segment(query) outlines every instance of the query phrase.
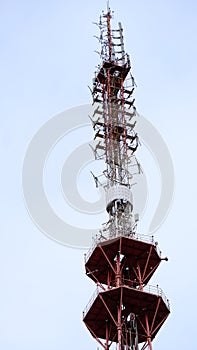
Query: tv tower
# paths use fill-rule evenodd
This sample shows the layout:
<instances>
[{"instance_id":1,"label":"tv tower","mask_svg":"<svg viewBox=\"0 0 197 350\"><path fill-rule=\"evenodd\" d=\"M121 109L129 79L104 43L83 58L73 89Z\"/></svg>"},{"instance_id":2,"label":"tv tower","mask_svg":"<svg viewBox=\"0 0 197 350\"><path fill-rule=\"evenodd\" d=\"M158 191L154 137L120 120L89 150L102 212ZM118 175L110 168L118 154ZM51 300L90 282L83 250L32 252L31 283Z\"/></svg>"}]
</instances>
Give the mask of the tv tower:
<instances>
[{"instance_id":1,"label":"tv tower","mask_svg":"<svg viewBox=\"0 0 197 350\"><path fill-rule=\"evenodd\" d=\"M122 26L120 22L117 29L112 29L111 22L113 14L108 6L107 13L103 13L97 25L100 31L98 39L101 45L100 57L102 62L94 76L92 94L93 102L98 104L91 119L95 133L95 142L94 153L96 159L104 159L106 167L103 173L99 176L93 175L97 186L103 185L106 195L106 210L109 216L107 221L94 239L94 243L85 257L85 267L87 276L96 283L96 291L83 313L83 321L92 335L105 350L115 348L119 350L127 350L152 349L152 341L170 313L169 302L160 288L151 286L148 283L161 262L168 259L162 257L156 241L150 236L137 233L137 226L138 216L134 213L132 192L133 176L131 169L136 168L140 172L140 166L135 156L139 143L138 136L135 131L137 116L133 95L135 87L135 81L131 73L131 65L129 55L125 53Z\"/></svg>"}]
</instances>

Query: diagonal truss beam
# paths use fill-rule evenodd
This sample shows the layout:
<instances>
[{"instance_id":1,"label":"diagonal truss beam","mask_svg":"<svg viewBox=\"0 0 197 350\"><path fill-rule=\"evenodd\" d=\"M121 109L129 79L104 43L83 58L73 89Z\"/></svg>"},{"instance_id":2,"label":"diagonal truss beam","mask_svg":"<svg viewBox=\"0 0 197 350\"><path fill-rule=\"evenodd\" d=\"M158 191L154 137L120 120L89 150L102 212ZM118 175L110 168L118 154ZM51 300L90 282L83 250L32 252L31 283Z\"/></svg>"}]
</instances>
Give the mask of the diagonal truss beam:
<instances>
[{"instance_id":1,"label":"diagonal truss beam","mask_svg":"<svg viewBox=\"0 0 197 350\"><path fill-rule=\"evenodd\" d=\"M84 322L86 326L90 332L100 345L106 350L106 348L105 344L103 344L99 338L98 338L94 332L89 326L86 322Z\"/></svg>"},{"instance_id":2,"label":"diagonal truss beam","mask_svg":"<svg viewBox=\"0 0 197 350\"><path fill-rule=\"evenodd\" d=\"M97 246L99 247L103 254L105 258L109 264L114 273L115 275L116 273L116 272L114 267L109 259L106 254L104 250L101 245Z\"/></svg>"},{"instance_id":3,"label":"diagonal truss beam","mask_svg":"<svg viewBox=\"0 0 197 350\"><path fill-rule=\"evenodd\" d=\"M102 288L100 289L103 289L103 291L107 291L106 290L103 285L102 285L94 274L95 273L91 271L90 268L89 269L86 265L86 269L88 270L89 274L91 274L94 278L96 281L98 286Z\"/></svg>"},{"instance_id":4,"label":"diagonal truss beam","mask_svg":"<svg viewBox=\"0 0 197 350\"><path fill-rule=\"evenodd\" d=\"M144 280L148 265L151 255L152 251L152 248L154 247L150 246L149 253L147 258L146 265L145 265L142 277L142 282Z\"/></svg>"},{"instance_id":5,"label":"diagonal truss beam","mask_svg":"<svg viewBox=\"0 0 197 350\"><path fill-rule=\"evenodd\" d=\"M158 299L154 315L151 325L150 329L150 333L152 334L154 325L155 323L155 321L158 311L161 300L161 298L158 298Z\"/></svg>"},{"instance_id":6,"label":"diagonal truss beam","mask_svg":"<svg viewBox=\"0 0 197 350\"><path fill-rule=\"evenodd\" d=\"M101 300L106 309L112 320L116 326L117 328L118 326L118 325L115 319L107 305L103 298L101 294L99 294L99 297Z\"/></svg>"}]
</instances>

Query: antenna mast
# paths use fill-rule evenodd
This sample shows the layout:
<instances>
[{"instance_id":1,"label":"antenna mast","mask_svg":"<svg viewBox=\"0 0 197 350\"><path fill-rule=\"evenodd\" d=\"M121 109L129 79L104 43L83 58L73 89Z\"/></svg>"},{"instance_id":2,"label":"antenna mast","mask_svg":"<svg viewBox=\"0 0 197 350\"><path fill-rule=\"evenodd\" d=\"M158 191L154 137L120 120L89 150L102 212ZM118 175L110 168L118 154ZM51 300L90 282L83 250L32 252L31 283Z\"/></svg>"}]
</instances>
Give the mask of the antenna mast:
<instances>
[{"instance_id":1,"label":"antenna mast","mask_svg":"<svg viewBox=\"0 0 197 350\"><path fill-rule=\"evenodd\" d=\"M134 104L135 100L133 94L136 86L131 71L131 65L129 55L125 53L124 45L123 30L120 22L117 29L111 28L112 12L107 1L107 13L103 13L97 24L100 30L99 40L101 47L101 63L94 77L92 93L93 104L98 104L91 119L95 133L95 144L93 149L96 159L104 159L106 166L103 175L106 181L104 187L106 194L106 210L109 216L108 222L104 224L99 234L95 237L93 246L85 257L85 267L87 276L97 284L97 290L83 314L83 321L95 339L106 350L113 346L120 350L138 350L152 349L152 341L170 312L169 303L160 288L146 285L163 259L157 245L152 236L147 236L136 233L137 217L134 213L132 192L133 178L131 167L136 165L140 172L140 165L134 156L139 144L138 136L134 129L137 122L137 113ZM97 185L102 183L93 175Z\"/></svg>"}]
</instances>

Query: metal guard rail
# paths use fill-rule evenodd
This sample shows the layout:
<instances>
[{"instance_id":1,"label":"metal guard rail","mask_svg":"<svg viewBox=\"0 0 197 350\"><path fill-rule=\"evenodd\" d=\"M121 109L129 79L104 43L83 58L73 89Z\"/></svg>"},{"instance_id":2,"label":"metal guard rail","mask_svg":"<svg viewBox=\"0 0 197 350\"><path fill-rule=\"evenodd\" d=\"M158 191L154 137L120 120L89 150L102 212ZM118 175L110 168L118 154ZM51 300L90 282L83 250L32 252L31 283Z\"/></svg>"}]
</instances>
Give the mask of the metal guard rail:
<instances>
[{"instance_id":1,"label":"metal guard rail","mask_svg":"<svg viewBox=\"0 0 197 350\"><path fill-rule=\"evenodd\" d=\"M91 255L94 250L99 243L102 243L110 239L112 239L120 237L127 237L147 243L152 244L154 244L158 254L161 258L161 252L158 247L157 243L154 241L154 237L153 236L136 233L122 234L122 231L121 233L113 234L109 234L109 232L104 233L95 235L93 238L93 244L85 255L85 263L87 262Z\"/></svg>"},{"instance_id":2,"label":"metal guard rail","mask_svg":"<svg viewBox=\"0 0 197 350\"><path fill-rule=\"evenodd\" d=\"M145 292L151 294L153 294L161 297L169 310L170 312L170 305L169 301L161 288L157 286L155 286L147 285L143 287L143 291L138 288L134 288L130 287L130 288L140 290L138 291ZM84 319L93 304L95 300L100 292L106 292L99 286L98 285L87 305L83 311L83 317ZM113 287L110 289L106 289L106 291L114 289ZM124 286L128 287L128 285L124 285L124 284L120 286ZM131 282L132 284L132 281Z\"/></svg>"}]
</instances>

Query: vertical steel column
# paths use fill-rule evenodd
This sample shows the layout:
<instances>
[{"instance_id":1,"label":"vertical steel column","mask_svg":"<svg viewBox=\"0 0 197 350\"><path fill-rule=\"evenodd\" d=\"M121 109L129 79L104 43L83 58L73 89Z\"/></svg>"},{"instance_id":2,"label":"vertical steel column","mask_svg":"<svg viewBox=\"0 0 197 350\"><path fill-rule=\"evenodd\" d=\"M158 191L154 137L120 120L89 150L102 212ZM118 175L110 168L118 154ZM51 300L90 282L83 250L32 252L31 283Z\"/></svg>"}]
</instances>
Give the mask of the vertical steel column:
<instances>
[{"instance_id":1,"label":"vertical steel column","mask_svg":"<svg viewBox=\"0 0 197 350\"><path fill-rule=\"evenodd\" d=\"M145 316L146 327L147 333L147 340L149 347L150 350L152 350L152 344L150 330L149 326L149 322L147 314Z\"/></svg>"},{"instance_id":2,"label":"vertical steel column","mask_svg":"<svg viewBox=\"0 0 197 350\"><path fill-rule=\"evenodd\" d=\"M118 320L117 324L118 324L117 328L118 334L118 350L122 350L122 290L121 288L120 301L119 299L118 312Z\"/></svg>"},{"instance_id":3,"label":"vertical steel column","mask_svg":"<svg viewBox=\"0 0 197 350\"><path fill-rule=\"evenodd\" d=\"M108 324L108 320L106 320L106 350L109 350L109 333Z\"/></svg>"},{"instance_id":4,"label":"vertical steel column","mask_svg":"<svg viewBox=\"0 0 197 350\"><path fill-rule=\"evenodd\" d=\"M110 11L108 11L107 16L107 24L108 40L109 55L109 59L111 62L112 58L112 44L111 29L111 25L110 21L111 19L111 15Z\"/></svg>"},{"instance_id":5,"label":"vertical steel column","mask_svg":"<svg viewBox=\"0 0 197 350\"><path fill-rule=\"evenodd\" d=\"M141 270L139 262L137 264L138 275L139 283L139 289L142 290L143 290L143 283L141 274Z\"/></svg>"}]
</instances>

